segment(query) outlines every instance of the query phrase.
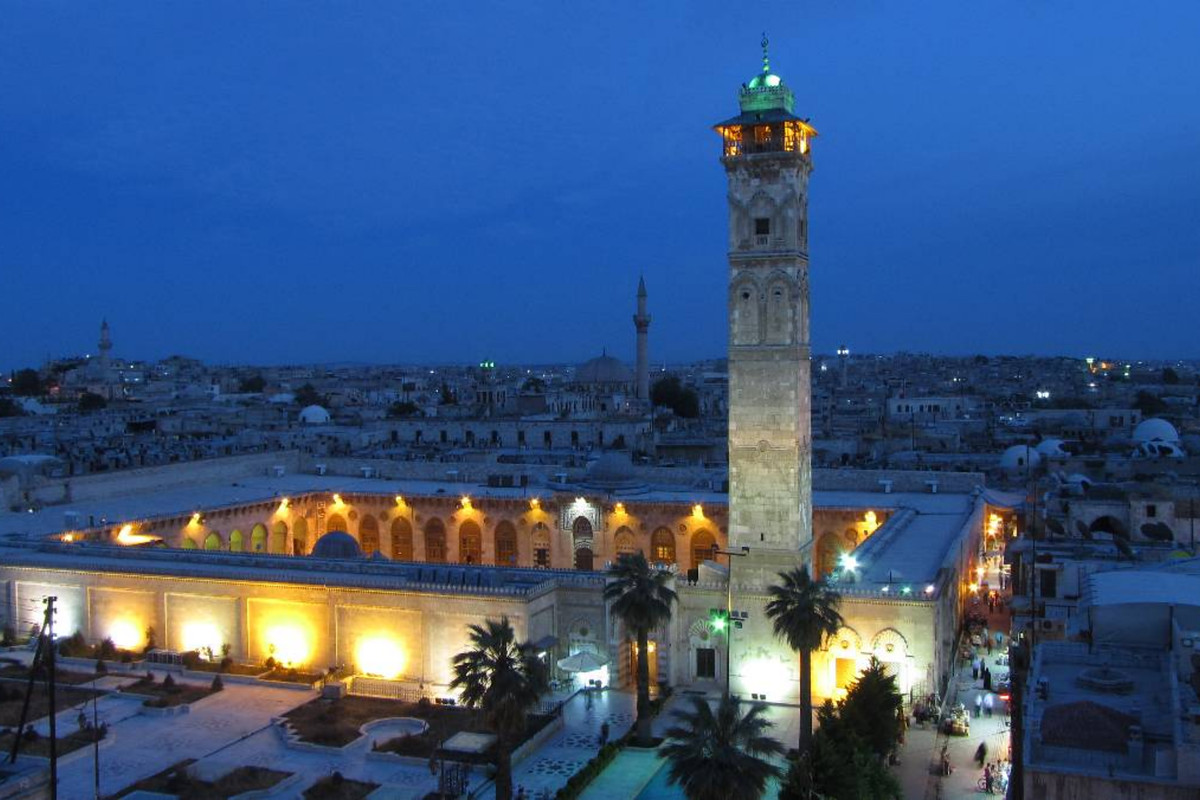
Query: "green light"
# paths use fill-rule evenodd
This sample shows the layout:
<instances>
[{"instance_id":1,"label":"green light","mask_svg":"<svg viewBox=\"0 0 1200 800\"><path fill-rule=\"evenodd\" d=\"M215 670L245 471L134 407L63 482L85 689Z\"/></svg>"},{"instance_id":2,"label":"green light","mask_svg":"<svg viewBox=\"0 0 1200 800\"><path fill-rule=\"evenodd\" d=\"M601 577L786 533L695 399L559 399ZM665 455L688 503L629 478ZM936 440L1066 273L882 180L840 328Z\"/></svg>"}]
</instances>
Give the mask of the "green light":
<instances>
[{"instance_id":1,"label":"green light","mask_svg":"<svg viewBox=\"0 0 1200 800\"><path fill-rule=\"evenodd\" d=\"M722 632L726 630L728 622L725 612L718 612L711 615L711 624L715 632Z\"/></svg>"}]
</instances>

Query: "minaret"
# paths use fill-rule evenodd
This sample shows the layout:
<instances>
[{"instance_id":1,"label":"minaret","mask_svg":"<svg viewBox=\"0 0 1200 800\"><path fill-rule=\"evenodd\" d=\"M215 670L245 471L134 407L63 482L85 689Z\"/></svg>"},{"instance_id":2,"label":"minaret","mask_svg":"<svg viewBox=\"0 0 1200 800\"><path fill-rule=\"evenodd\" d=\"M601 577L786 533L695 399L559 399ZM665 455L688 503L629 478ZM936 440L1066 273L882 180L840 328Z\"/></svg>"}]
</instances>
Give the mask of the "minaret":
<instances>
[{"instance_id":1,"label":"minaret","mask_svg":"<svg viewBox=\"0 0 1200 800\"><path fill-rule=\"evenodd\" d=\"M101 326L98 346L99 350L99 366L102 374L107 375L110 365L110 352L112 348L112 342L110 336L109 326L106 319L104 319Z\"/></svg>"},{"instance_id":2,"label":"minaret","mask_svg":"<svg viewBox=\"0 0 1200 800\"><path fill-rule=\"evenodd\" d=\"M811 480L811 410L807 204L808 179L812 169L810 144L817 130L794 113L794 94L770 68L764 35L762 71L739 91L740 114L715 126L723 141L723 162L728 178L730 283L729 288L729 541L732 548L749 547L751 556L734 565L740 581L773 581L776 572L801 562L811 562L812 519Z\"/></svg>"},{"instance_id":3,"label":"minaret","mask_svg":"<svg viewBox=\"0 0 1200 800\"><path fill-rule=\"evenodd\" d=\"M636 392L638 400L649 401L648 330L652 318L647 311L647 294L643 276L639 281L639 285L637 293L637 312L633 319L636 330Z\"/></svg>"},{"instance_id":4,"label":"minaret","mask_svg":"<svg viewBox=\"0 0 1200 800\"><path fill-rule=\"evenodd\" d=\"M849 351L846 345L840 345L837 351L840 364L840 387L845 390L848 386L848 365Z\"/></svg>"}]
</instances>

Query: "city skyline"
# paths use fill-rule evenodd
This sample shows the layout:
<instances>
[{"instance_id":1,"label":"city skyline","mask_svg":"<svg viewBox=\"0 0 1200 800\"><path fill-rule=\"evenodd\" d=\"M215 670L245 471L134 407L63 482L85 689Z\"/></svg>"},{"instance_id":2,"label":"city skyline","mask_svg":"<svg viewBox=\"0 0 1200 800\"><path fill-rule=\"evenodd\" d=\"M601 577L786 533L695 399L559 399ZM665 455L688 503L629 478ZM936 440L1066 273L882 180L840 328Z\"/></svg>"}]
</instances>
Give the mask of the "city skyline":
<instances>
[{"instance_id":1,"label":"city skyline","mask_svg":"<svg viewBox=\"0 0 1200 800\"><path fill-rule=\"evenodd\" d=\"M0 211L0 267L10 279L10 308L0 323L8 369L39 364L46 356L91 351L100 319L108 317L120 357L153 358L180 353L219 363L469 363L485 356L506 363L578 362L603 350L631 361L636 281L645 274L650 297L652 364L719 357L726 345L720 143L708 126L734 113L738 85L756 74L762 28L771 36L772 64L797 94L797 112L815 124L812 242L814 349L826 353L845 342L856 352L1060 353L1165 359L1197 356L1180 318L1200 297L1189 270L1200 247L1196 88L1184 31L1197 10L1179 3L1151 16L1108 4L1083 7L853 12L768 5L731 21L715 6L583 11L538 7L481 12L465 25L451 11L319 10L288 16L215 5L199 20L180 8L16 9L0 40L9 56L0 121L8 143L0 159L10 187Z\"/></svg>"}]
</instances>

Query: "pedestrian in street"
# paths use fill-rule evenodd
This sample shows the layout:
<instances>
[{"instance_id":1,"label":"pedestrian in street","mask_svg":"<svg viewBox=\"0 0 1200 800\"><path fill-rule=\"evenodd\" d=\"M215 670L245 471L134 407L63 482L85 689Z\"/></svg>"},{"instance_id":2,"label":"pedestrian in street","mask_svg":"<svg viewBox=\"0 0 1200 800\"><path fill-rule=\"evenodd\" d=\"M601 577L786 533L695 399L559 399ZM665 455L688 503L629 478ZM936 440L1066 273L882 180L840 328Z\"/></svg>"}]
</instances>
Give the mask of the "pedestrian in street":
<instances>
[{"instance_id":1,"label":"pedestrian in street","mask_svg":"<svg viewBox=\"0 0 1200 800\"><path fill-rule=\"evenodd\" d=\"M995 699L995 695L989 692L985 695L983 705L984 703L985 715L989 718L993 716L993 712Z\"/></svg>"},{"instance_id":2,"label":"pedestrian in street","mask_svg":"<svg viewBox=\"0 0 1200 800\"><path fill-rule=\"evenodd\" d=\"M974 703L975 707L975 717L978 718L981 716L981 711L983 703L982 696L981 694L976 694Z\"/></svg>"},{"instance_id":3,"label":"pedestrian in street","mask_svg":"<svg viewBox=\"0 0 1200 800\"><path fill-rule=\"evenodd\" d=\"M989 795L993 794L993 771L991 770L990 765L984 769L985 792Z\"/></svg>"},{"instance_id":4,"label":"pedestrian in street","mask_svg":"<svg viewBox=\"0 0 1200 800\"><path fill-rule=\"evenodd\" d=\"M983 687L985 691L990 691L992 688L992 675L989 669L985 666L983 669Z\"/></svg>"},{"instance_id":5,"label":"pedestrian in street","mask_svg":"<svg viewBox=\"0 0 1200 800\"><path fill-rule=\"evenodd\" d=\"M975 758L978 763L981 767L985 764L987 755L987 746L986 741L982 741L976 751Z\"/></svg>"},{"instance_id":6,"label":"pedestrian in street","mask_svg":"<svg viewBox=\"0 0 1200 800\"><path fill-rule=\"evenodd\" d=\"M603 748L608 741L610 733L610 727L607 721L600 726L599 746Z\"/></svg>"},{"instance_id":7,"label":"pedestrian in street","mask_svg":"<svg viewBox=\"0 0 1200 800\"><path fill-rule=\"evenodd\" d=\"M972 680L978 680L980 676L979 671L980 660L972 656Z\"/></svg>"}]
</instances>

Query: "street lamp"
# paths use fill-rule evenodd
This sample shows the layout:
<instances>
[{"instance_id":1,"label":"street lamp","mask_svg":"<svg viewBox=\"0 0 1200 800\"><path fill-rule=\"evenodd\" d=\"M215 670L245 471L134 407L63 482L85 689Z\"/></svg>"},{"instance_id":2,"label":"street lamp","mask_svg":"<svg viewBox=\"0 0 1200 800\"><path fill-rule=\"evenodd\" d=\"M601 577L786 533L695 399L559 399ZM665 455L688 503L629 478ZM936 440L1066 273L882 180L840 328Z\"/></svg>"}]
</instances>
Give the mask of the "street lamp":
<instances>
[{"instance_id":1,"label":"street lamp","mask_svg":"<svg viewBox=\"0 0 1200 800\"><path fill-rule=\"evenodd\" d=\"M732 577L733 557L743 557L749 555L750 547L742 546L740 551L720 550L718 545L714 543L712 550L715 561L715 556L724 555L730 558L727 579L727 591L725 615L723 619L718 616L713 618L713 628L719 632L723 630L726 632L725 697L729 699L731 683L731 666L732 632L734 626L732 618Z\"/></svg>"}]
</instances>

